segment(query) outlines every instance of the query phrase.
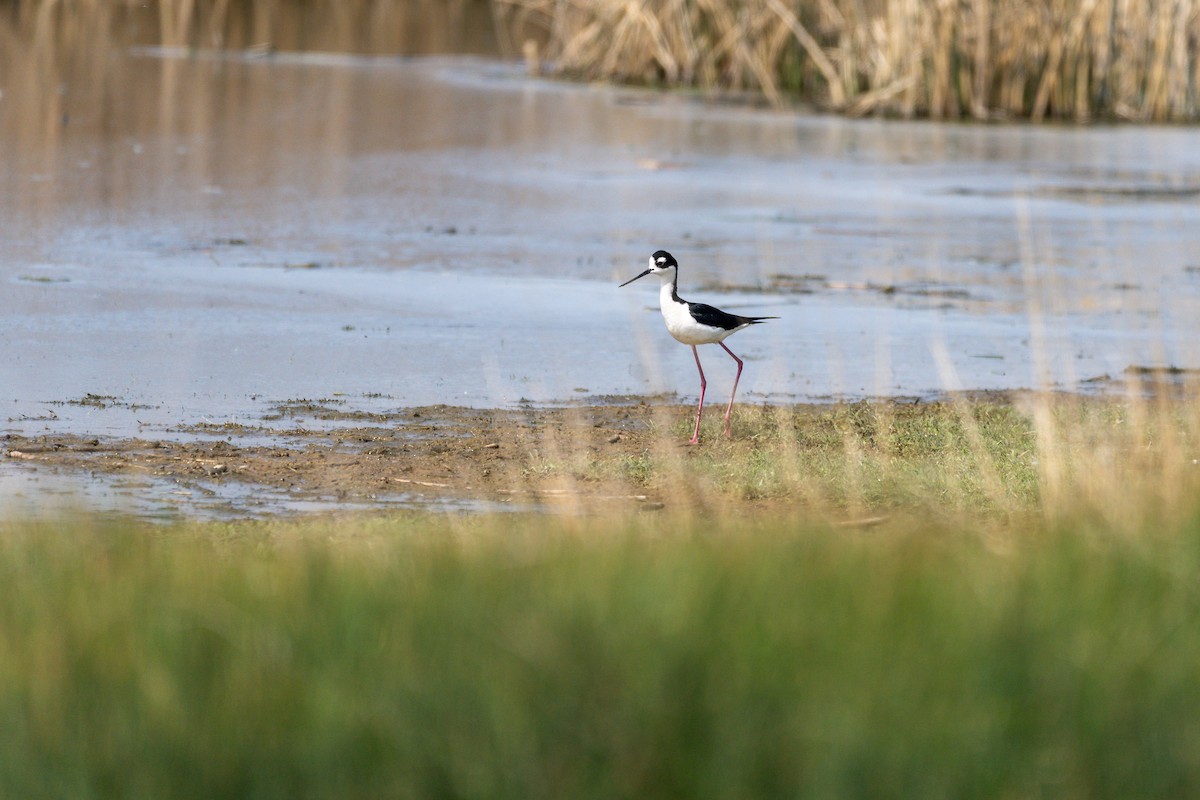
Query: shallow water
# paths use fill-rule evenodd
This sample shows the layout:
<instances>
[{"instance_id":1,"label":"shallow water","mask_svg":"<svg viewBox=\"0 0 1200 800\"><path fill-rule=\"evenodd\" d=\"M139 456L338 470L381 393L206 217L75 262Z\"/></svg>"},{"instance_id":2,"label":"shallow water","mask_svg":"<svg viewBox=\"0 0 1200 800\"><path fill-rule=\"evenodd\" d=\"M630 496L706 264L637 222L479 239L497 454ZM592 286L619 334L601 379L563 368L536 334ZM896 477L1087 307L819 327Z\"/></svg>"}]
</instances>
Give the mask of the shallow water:
<instances>
[{"instance_id":1,"label":"shallow water","mask_svg":"<svg viewBox=\"0 0 1200 800\"><path fill-rule=\"evenodd\" d=\"M212 421L257 424L282 400L338 397L367 411L437 403L492 406L665 392L693 399L698 388L692 356L663 331L652 278L618 289L656 248L670 249L681 262L681 295L741 312L782 317L728 341L747 362L738 395L748 401L931 395L948 389L1087 388L1134 365L1200 368L1200 135L1188 128L1038 128L854 120L711 105L686 95L561 84L527 77L514 65L480 58L378 58L322 54L244 55L134 47L112 52L101 76L70 84L34 120L0 84L0 213L7 220L0 267L0 397L7 429L123 436ZM711 399L728 392L734 366L719 348L703 348Z\"/></svg>"},{"instance_id":2,"label":"shallow water","mask_svg":"<svg viewBox=\"0 0 1200 800\"><path fill-rule=\"evenodd\" d=\"M141 424L253 418L268 402L341 393L371 405L556 403L584 396L697 390L691 355L662 332L651 279L617 290L655 248L669 248L681 261L681 294L737 310L783 317L729 341L748 361L744 396L776 400L927 394L951 388L1063 387L1134 365L1200 366L1195 338L1200 284L1200 137L1183 128L1029 128L862 121L713 107L684 96L550 83L496 62L458 59L382 59L321 55L256 57L134 49L122 73L167 100L205 93L207 105L177 104L170 113L100 121L72 116L54 149L4 164L2 210L11 222L0 270L0 386L12 425L128 432ZM719 385L732 364L715 348L704 354ZM90 394L114 398L109 404L73 405Z\"/></svg>"}]
</instances>

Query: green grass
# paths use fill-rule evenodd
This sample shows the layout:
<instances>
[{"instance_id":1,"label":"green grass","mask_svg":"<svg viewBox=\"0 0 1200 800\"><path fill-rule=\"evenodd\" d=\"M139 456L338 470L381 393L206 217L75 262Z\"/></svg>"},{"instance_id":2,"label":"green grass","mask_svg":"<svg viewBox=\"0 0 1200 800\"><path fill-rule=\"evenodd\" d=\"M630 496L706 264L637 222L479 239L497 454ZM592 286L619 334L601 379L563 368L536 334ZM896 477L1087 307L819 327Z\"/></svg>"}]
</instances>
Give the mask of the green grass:
<instances>
[{"instance_id":1,"label":"green grass","mask_svg":"<svg viewBox=\"0 0 1200 800\"><path fill-rule=\"evenodd\" d=\"M738 407L733 442L719 437L720 416L706 420L704 447L680 447L690 433L690 415L665 408L635 446L609 455L551 438L512 469L551 485L585 485L618 496L634 487L663 502L595 507L591 516L443 516L416 514L157 527L122 520L0 523L0 797L396 797L529 798L962 797L1181 797L1200 793L1200 409L1192 398L1033 398L786 408Z\"/></svg>"},{"instance_id":2,"label":"green grass","mask_svg":"<svg viewBox=\"0 0 1200 800\"><path fill-rule=\"evenodd\" d=\"M655 444L636 456L625 456L615 464L602 453L589 457L587 476L599 480L612 478L644 491L672 485L671 497L705 505L723 513L723 506L755 501L782 507L801 506L840 516L899 512L954 517L963 514L1019 514L1035 512L1040 502L1036 428L1031 416L1002 401L982 401L959 407L951 403L861 403L823 407L741 407L734 413L734 440L722 437L722 417L714 413L702 422L702 447L688 448L680 445L690 437L694 417L675 409L663 414L652 437ZM1058 409L1071 426L1079 422L1077 410Z\"/></svg>"},{"instance_id":3,"label":"green grass","mask_svg":"<svg viewBox=\"0 0 1200 800\"><path fill-rule=\"evenodd\" d=\"M1088 518L994 531L895 520L865 531L836 530L799 516L576 519L401 516L150 529L131 522L0 523L0 797L430 797L597 798L1077 796L1108 797L1188 796L1200 789L1200 514L1189 513L1133 530Z\"/></svg>"}]
</instances>

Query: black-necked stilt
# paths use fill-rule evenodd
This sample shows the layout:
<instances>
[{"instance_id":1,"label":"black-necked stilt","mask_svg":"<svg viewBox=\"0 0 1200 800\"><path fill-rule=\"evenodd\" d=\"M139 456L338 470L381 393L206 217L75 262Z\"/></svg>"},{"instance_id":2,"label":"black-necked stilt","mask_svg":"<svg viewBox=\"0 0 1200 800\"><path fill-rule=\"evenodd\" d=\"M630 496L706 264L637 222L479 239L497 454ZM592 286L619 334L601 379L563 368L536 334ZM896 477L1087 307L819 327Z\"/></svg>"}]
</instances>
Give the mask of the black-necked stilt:
<instances>
[{"instance_id":1,"label":"black-necked stilt","mask_svg":"<svg viewBox=\"0 0 1200 800\"><path fill-rule=\"evenodd\" d=\"M680 298L677 291L678 263L670 253L659 249L650 257L648 269L621 285L622 287L647 275L654 274L661 280L660 307L669 333L679 342L691 346L700 376L700 396L694 432L689 444L698 444L700 423L704 402L706 382L696 345L717 343L737 362L738 368L725 417L724 434L731 437L730 417L734 398L744 363L722 342L725 338L744 328L775 317L746 317L732 314L705 304L689 302Z\"/></svg>"}]
</instances>

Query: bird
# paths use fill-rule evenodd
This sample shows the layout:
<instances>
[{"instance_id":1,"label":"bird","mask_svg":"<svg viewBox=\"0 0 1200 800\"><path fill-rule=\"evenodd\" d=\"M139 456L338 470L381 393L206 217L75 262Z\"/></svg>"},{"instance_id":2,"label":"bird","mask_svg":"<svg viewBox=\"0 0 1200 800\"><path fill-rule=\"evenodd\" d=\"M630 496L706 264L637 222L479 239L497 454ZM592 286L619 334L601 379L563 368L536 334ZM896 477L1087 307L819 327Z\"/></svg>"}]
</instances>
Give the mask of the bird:
<instances>
[{"instance_id":1,"label":"bird","mask_svg":"<svg viewBox=\"0 0 1200 800\"><path fill-rule=\"evenodd\" d=\"M647 269L619 286L623 287L648 275L657 275L661 283L660 294L660 307L668 332L678 341L691 347L700 376L700 395L694 432L689 444L699 445L699 431L705 396L706 381L697 350L698 345L718 343L737 362L737 372L724 420L724 433L726 437L732 437L730 417L737 387L743 368L743 361L724 344L724 339L743 329L779 317L768 316L750 317L735 315L709 305L683 300L678 293L678 262L668 251L658 250L650 257Z\"/></svg>"}]
</instances>

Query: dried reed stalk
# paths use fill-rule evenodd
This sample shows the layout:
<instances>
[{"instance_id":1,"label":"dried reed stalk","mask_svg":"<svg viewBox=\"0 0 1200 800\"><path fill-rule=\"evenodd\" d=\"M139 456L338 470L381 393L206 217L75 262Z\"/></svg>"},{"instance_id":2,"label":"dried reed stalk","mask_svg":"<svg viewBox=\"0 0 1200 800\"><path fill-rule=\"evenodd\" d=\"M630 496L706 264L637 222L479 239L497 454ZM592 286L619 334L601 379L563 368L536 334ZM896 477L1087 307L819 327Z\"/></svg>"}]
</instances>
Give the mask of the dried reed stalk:
<instances>
[{"instance_id":1,"label":"dried reed stalk","mask_svg":"<svg viewBox=\"0 0 1200 800\"><path fill-rule=\"evenodd\" d=\"M522 39L538 28L549 41L534 51L533 64L546 57L556 72L586 79L701 88L708 91L753 90L777 106L799 101L847 113L910 116L1089 120L1194 121L1200 114L1200 4L1195 0L719 0L450 0L439 7L449 26L465 26L490 6L498 40L508 53L531 52ZM425 4L416 0L313 0L304 16L278 0L164 0L156 6L164 45L247 47L304 41L318 49L350 48L371 52L404 49L409 21ZM45 0L16 6L9 15L17 29L67 29L80 22L109 18L115 10L141 4L130 0ZM298 28L300 16L325 20L319 28Z\"/></svg>"},{"instance_id":2,"label":"dried reed stalk","mask_svg":"<svg viewBox=\"0 0 1200 800\"><path fill-rule=\"evenodd\" d=\"M1186 122L1197 118L1200 71L1200 11L1196 0L1165 0L1151 4L1134 0L911 0L493 0L500 21L516 14L545 20L550 39L546 53L557 73L589 79L619 80L655 85L692 86L711 91L756 89L776 106L799 100L846 113L908 116L1090 120L1099 118Z\"/></svg>"}]
</instances>

